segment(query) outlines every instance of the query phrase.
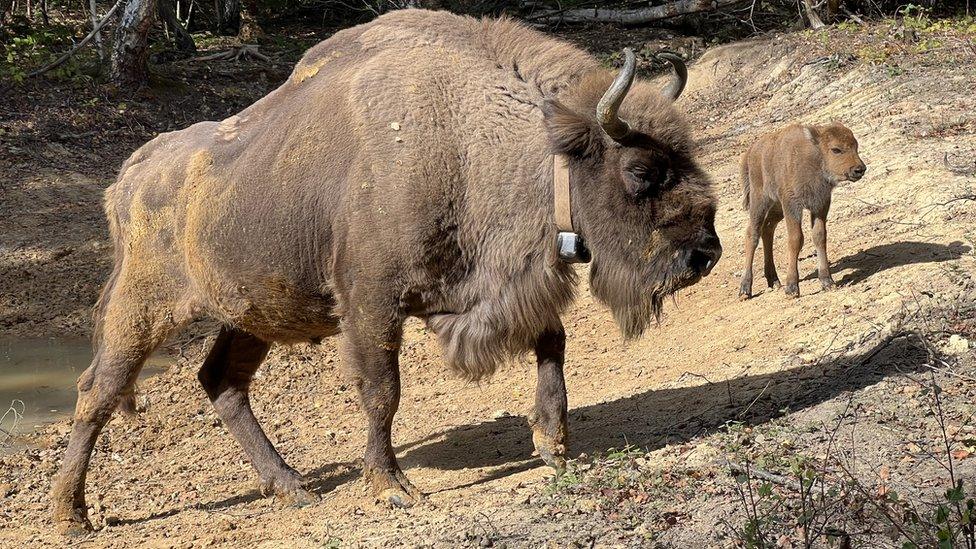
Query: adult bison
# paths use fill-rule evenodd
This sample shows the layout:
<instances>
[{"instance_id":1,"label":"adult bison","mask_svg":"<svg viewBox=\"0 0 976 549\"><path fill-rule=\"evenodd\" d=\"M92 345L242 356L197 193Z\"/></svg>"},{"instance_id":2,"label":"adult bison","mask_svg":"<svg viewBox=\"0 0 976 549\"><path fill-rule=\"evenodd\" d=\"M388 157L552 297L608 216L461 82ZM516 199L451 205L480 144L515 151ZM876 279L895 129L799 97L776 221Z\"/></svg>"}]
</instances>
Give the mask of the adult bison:
<instances>
[{"instance_id":1,"label":"adult bison","mask_svg":"<svg viewBox=\"0 0 976 549\"><path fill-rule=\"evenodd\" d=\"M398 352L405 317L420 317L441 340L448 364L463 378L482 379L510 355L534 350L538 360L537 400L531 420L535 445L549 464L560 465L566 437L566 400L562 369L565 336L559 317L574 297L576 270L557 255L554 202L568 206L553 185L555 156L567 166L571 189L571 223L592 249L591 289L611 309L626 337L637 337L660 312L662 299L706 275L722 253L714 227L716 202L705 174L695 162L687 124L672 104L684 86L685 68L675 61L675 78L663 93L635 79L633 53L616 79L586 53L507 20L479 20L435 12L408 9L335 34L306 53L286 83L236 116L161 135L134 153L106 194L106 211L115 248L115 266L96 308L96 356L78 382L79 396L70 441L52 493L53 517L66 533L87 529L84 480L95 437L118 405L129 402L140 365L161 342L192 319L207 316L224 325L198 376L222 421L248 454L266 492L305 501L300 475L284 462L253 417L248 398L249 381L273 342L313 341L342 332L344 360L352 373L369 423L364 469L379 500L406 506L421 496L400 471L391 444L391 425L400 395Z\"/></svg>"}]
</instances>

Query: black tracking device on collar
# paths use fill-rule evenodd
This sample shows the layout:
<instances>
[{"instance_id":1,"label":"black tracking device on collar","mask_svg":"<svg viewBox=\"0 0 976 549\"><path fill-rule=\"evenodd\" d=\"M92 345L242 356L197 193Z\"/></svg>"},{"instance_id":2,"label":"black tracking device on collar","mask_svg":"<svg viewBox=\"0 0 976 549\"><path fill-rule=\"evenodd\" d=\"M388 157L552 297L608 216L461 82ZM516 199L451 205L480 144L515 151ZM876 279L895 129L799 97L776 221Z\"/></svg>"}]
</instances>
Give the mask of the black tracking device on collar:
<instances>
[{"instance_id":1,"label":"black tracking device on collar","mask_svg":"<svg viewBox=\"0 0 976 549\"><path fill-rule=\"evenodd\" d=\"M559 232L557 235L557 245L558 255L561 260L567 263L588 263L591 259L591 254L589 250L586 246L583 238L575 232Z\"/></svg>"}]
</instances>

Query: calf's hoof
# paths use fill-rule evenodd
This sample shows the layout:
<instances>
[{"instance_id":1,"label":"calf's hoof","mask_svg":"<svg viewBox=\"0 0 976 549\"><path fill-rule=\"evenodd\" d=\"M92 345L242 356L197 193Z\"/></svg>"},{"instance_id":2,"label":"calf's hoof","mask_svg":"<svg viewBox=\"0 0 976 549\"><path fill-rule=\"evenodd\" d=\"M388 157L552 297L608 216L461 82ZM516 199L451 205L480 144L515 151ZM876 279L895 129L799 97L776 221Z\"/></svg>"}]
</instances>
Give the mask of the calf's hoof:
<instances>
[{"instance_id":1,"label":"calf's hoof","mask_svg":"<svg viewBox=\"0 0 976 549\"><path fill-rule=\"evenodd\" d=\"M740 301L744 301L749 299L753 296L751 295L752 281L750 280L743 280L740 286L738 296Z\"/></svg>"},{"instance_id":2,"label":"calf's hoof","mask_svg":"<svg viewBox=\"0 0 976 549\"><path fill-rule=\"evenodd\" d=\"M387 505L392 508L408 508L422 502L426 499L423 493L413 486L401 471L371 470L366 473L367 479L371 483L376 502L382 505Z\"/></svg>"},{"instance_id":3,"label":"calf's hoof","mask_svg":"<svg viewBox=\"0 0 976 549\"><path fill-rule=\"evenodd\" d=\"M800 294L799 290L798 283L788 283L785 287L785 292L787 296L795 298L799 298Z\"/></svg>"},{"instance_id":4,"label":"calf's hoof","mask_svg":"<svg viewBox=\"0 0 976 549\"><path fill-rule=\"evenodd\" d=\"M770 279L772 280L767 280L768 286L771 289L775 290L781 288L781 283L779 279Z\"/></svg>"},{"instance_id":5,"label":"calf's hoof","mask_svg":"<svg viewBox=\"0 0 976 549\"><path fill-rule=\"evenodd\" d=\"M829 291L833 290L837 287L834 282L831 278L821 278L820 280L822 287L823 291Z\"/></svg>"}]
</instances>

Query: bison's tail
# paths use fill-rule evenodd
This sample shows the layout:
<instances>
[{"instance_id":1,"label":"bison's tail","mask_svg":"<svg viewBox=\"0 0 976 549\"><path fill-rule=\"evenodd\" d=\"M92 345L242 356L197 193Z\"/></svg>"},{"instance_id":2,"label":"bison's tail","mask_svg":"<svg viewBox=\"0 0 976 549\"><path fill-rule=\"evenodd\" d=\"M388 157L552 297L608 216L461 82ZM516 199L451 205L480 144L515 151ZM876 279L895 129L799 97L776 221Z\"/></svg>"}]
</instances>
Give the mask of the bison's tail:
<instances>
[{"instance_id":1,"label":"bison's tail","mask_svg":"<svg viewBox=\"0 0 976 549\"><path fill-rule=\"evenodd\" d=\"M109 226L110 239L113 249L113 266L112 271L94 306L92 315L93 321L92 344L97 357L103 340L105 318L110 300L120 275L124 258L124 247L117 208L117 201L112 198L112 186L105 193L104 209ZM118 406L123 413L134 414L136 407L134 390L125 392Z\"/></svg>"},{"instance_id":2,"label":"bison's tail","mask_svg":"<svg viewBox=\"0 0 976 549\"><path fill-rule=\"evenodd\" d=\"M120 274L124 257L124 247L122 242L118 216L114 202L110 197L111 188L106 194L105 207L104 207L109 226L110 238L113 249L113 268L109 278L102 290L93 308L93 330L92 339L93 347L97 350L101 343L104 329L104 319L111 296Z\"/></svg>"},{"instance_id":3,"label":"bison's tail","mask_svg":"<svg viewBox=\"0 0 976 549\"><path fill-rule=\"evenodd\" d=\"M740 176L743 189L742 203L742 207L744 210L748 210L750 205L750 189L751 185L748 165L745 157L743 157L740 167Z\"/></svg>"}]
</instances>

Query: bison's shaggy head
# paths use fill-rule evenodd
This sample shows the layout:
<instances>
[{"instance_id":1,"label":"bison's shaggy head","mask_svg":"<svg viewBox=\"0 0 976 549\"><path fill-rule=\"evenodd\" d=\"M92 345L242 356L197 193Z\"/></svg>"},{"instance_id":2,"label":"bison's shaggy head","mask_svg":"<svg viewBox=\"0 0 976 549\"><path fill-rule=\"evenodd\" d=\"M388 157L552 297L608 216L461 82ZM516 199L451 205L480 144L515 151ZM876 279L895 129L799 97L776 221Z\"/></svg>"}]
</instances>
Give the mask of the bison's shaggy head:
<instances>
[{"instance_id":1,"label":"bison's shaggy head","mask_svg":"<svg viewBox=\"0 0 976 549\"><path fill-rule=\"evenodd\" d=\"M592 251L591 288L594 295L610 307L625 337L637 337L660 313L664 298L706 276L718 261L722 249L714 227L716 203L708 177L695 162L692 142L685 120L672 105L684 87L686 72L679 59L669 58L675 68L673 80L663 93L642 81L634 85L635 61L633 53L626 49L626 63L615 79L602 72L585 77L577 90L545 105L545 123L553 152L569 156L573 185L574 222Z\"/></svg>"},{"instance_id":2,"label":"bison's shaggy head","mask_svg":"<svg viewBox=\"0 0 976 549\"><path fill-rule=\"evenodd\" d=\"M823 161L822 163L825 177L833 183L845 180L856 181L862 177L866 171L866 166L858 154L858 142L849 128L837 122L823 126L807 126L806 130L810 139L819 150Z\"/></svg>"}]
</instances>

